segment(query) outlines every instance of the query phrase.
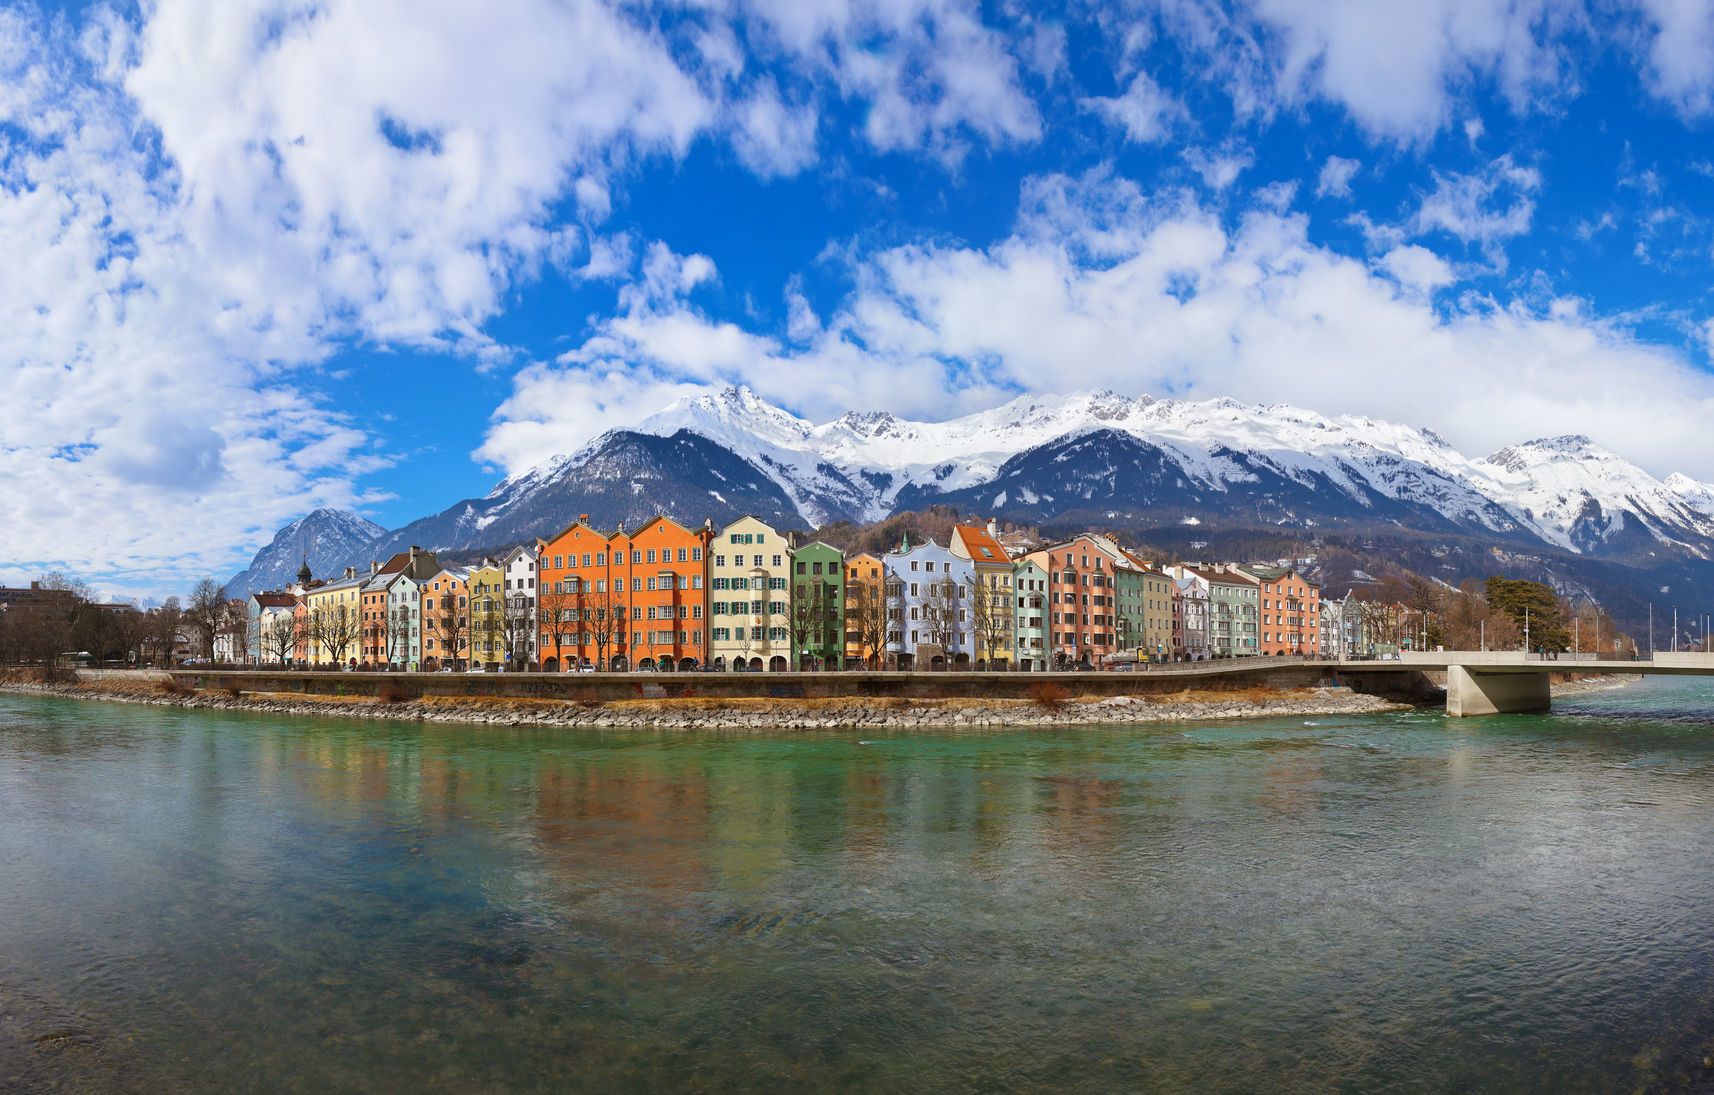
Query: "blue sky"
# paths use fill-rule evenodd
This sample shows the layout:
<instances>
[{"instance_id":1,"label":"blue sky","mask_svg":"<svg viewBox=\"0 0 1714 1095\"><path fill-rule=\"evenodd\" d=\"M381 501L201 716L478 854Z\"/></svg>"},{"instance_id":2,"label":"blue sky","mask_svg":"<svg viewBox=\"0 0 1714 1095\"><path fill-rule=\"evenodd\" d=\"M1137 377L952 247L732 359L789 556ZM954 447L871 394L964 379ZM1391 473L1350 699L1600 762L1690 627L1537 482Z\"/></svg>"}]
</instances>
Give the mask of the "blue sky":
<instances>
[{"instance_id":1,"label":"blue sky","mask_svg":"<svg viewBox=\"0 0 1714 1095\"><path fill-rule=\"evenodd\" d=\"M689 394L736 381L815 419L872 408L932 419L993 405L1021 392L1085 389L1279 402L1429 425L1472 454L1534 436L1582 432L1651 470L1712 480L1714 185L1714 7L1710 0L1397 0L1141 0L1056 6L931 0L727 0L612 6L597 0L230 0L0 8L0 235L17 258L0 271L3 471L18 486L0 504L0 579L66 566L119 593L155 594L239 567L276 526L317 505L350 506L391 527Z\"/></svg>"}]
</instances>

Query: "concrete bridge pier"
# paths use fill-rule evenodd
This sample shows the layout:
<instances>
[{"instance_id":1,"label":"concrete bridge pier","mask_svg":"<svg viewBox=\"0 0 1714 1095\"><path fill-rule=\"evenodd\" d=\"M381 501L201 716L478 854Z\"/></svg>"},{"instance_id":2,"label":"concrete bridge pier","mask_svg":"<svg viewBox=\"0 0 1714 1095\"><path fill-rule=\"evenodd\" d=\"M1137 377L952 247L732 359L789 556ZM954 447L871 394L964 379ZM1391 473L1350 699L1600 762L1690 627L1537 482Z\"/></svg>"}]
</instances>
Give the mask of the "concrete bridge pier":
<instances>
[{"instance_id":1,"label":"concrete bridge pier","mask_svg":"<svg viewBox=\"0 0 1714 1095\"><path fill-rule=\"evenodd\" d=\"M1446 713L1453 718L1510 713L1545 713L1551 709L1550 675L1546 672L1475 672L1458 663L1447 666L1446 689Z\"/></svg>"}]
</instances>

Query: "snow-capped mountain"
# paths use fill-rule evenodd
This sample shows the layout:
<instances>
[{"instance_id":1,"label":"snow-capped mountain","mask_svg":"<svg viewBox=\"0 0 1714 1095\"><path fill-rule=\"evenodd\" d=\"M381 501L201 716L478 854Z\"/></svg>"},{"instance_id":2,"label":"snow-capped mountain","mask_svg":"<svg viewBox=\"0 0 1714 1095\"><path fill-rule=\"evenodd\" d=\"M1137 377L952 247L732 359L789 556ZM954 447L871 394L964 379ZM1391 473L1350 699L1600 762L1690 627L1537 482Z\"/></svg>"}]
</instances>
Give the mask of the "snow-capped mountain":
<instances>
[{"instance_id":1,"label":"snow-capped mountain","mask_svg":"<svg viewBox=\"0 0 1714 1095\"><path fill-rule=\"evenodd\" d=\"M225 587L228 597L243 597L252 592L280 589L294 581L301 566L307 561L315 576L325 578L340 573L345 566L357 564L358 560L387 531L379 525L347 510L319 508L279 530L270 543L256 554L248 567L231 578Z\"/></svg>"},{"instance_id":2,"label":"snow-capped mountain","mask_svg":"<svg viewBox=\"0 0 1714 1095\"><path fill-rule=\"evenodd\" d=\"M1123 397L1110 392L1025 396L989 410L941 422L916 422L883 412L851 413L818 425L771 404L744 387L676 402L635 426L606 433L578 449L500 483L490 492L385 534L349 514L337 522L323 511L287 528L234 583L255 588L287 582L299 563L305 538L328 543L309 552L318 575L415 545L442 552L502 547L555 533L584 512L602 526L637 523L660 511L697 524L754 513L780 527L809 529L841 518L862 523L934 503L1049 528L1104 527L1164 536L1165 530L1275 529L1302 535L1414 536L1421 545L1461 543L1474 575L1484 553L1630 564L1690 563L1714 582L1714 486L1678 474L1663 481L1579 436L1528 441L1473 460L1430 431L1360 416L1326 416L1291 406Z\"/></svg>"},{"instance_id":3,"label":"snow-capped mountain","mask_svg":"<svg viewBox=\"0 0 1714 1095\"><path fill-rule=\"evenodd\" d=\"M1578 434L1537 440L1504 448L1477 463L1491 477L1494 496L1506 498L1549 541L1582 553L1598 554L1626 545L1647 551L1653 544L1676 546L1705 559L1714 545L1714 490L1678 474L1663 482Z\"/></svg>"},{"instance_id":4,"label":"snow-capped mountain","mask_svg":"<svg viewBox=\"0 0 1714 1095\"><path fill-rule=\"evenodd\" d=\"M1637 535L1705 557L1714 546L1714 488L1679 475L1666 484L1581 437L1524 442L1479 460L1464 456L1432 431L1359 416L1330 417L1287 405L1253 406L1226 399L1199 401L1132 399L1109 392L1023 396L990 410L938 423L913 422L885 413L852 413L818 426L768 403L746 388L731 389L675 403L632 429L667 436L683 429L709 438L749 461L776 482L809 524L839 517L875 521L898 508L940 500L1040 520L1068 510L1134 515L1158 505L1251 510L1254 502L1305 494L1267 523L1317 523L1317 510L1349 510L1352 519L1403 520L1434 516L1456 527L1536 538L1579 554L1638 547ZM1142 441L1172 473L1152 495L1118 479L1103 497L1088 462L1066 459L1067 473L1090 481L1008 491L999 486L1003 466L1027 453L1091 431Z\"/></svg>"}]
</instances>

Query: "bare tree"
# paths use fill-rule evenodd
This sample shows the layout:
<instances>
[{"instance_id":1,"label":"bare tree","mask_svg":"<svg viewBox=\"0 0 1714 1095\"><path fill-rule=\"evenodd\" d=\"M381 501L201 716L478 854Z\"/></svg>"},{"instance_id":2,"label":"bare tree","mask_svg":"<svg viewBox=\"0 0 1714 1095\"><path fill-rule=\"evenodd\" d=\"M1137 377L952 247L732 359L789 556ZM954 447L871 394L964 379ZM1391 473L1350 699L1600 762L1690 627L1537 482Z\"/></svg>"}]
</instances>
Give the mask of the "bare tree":
<instances>
[{"instance_id":1,"label":"bare tree","mask_svg":"<svg viewBox=\"0 0 1714 1095\"><path fill-rule=\"evenodd\" d=\"M247 661L249 656L249 621L246 601L240 600L227 600L222 604L219 634L225 637L227 648L233 660L241 663Z\"/></svg>"},{"instance_id":2,"label":"bare tree","mask_svg":"<svg viewBox=\"0 0 1714 1095\"><path fill-rule=\"evenodd\" d=\"M854 637L857 657L861 662L878 667L884 658L889 626L889 599L885 583L880 580L858 578L849 581L846 587L846 625L848 633Z\"/></svg>"},{"instance_id":3,"label":"bare tree","mask_svg":"<svg viewBox=\"0 0 1714 1095\"><path fill-rule=\"evenodd\" d=\"M412 613L408 604L401 604L391 609L385 614L387 621L386 644L386 657L389 664L404 663L409 652L409 642L411 634Z\"/></svg>"},{"instance_id":4,"label":"bare tree","mask_svg":"<svg viewBox=\"0 0 1714 1095\"><path fill-rule=\"evenodd\" d=\"M449 583L431 617L436 636L441 642L443 663L448 659L455 663L461 659L468 635L469 624L468 603L462 603L456 583Z\"/></svg>"},{"instance_id":5,"label":"bare tree","mask_svg":"<svg viewBox=\"0 0 1714 1095\"><path fill-rule=\"evenodd\" d=\"M608 649L621 642L628 623L628 610L620 589L613 588L623 579L615 579L613 583L597 582L597 589L589 593L584 603L589 606L583 610L586 615L585 623L597 652L597 669L608 669Z\"/></svg>"},{"instance_id":6,"label":"bare tree","mask_svg":"<svg viewBox=\"0 0 1714 1095\"><path fill-rule=\"evenodd\" d=\"M470 637L473 659L478 661L478 655L486 655L479 660L491 660L493 654L501 649L505 632L505 598L496 590L484 589L481 595L471 592L469 605Z\"/></svg>"},{"instance_id":7,"label":"bare tree","mask_svg":"<svg viewBox=\"0 0 1714 1095\"><path fill-rule=\"evenodd\" d=\"M174 647L183 624L183 615L178 598L170 596L149 614L148 633L147 637L152 649L152 659L158 666L169 667L173 664Z\"/></svg>"},{"instance_id":8,"label":"bare tree","mask_svg":"<svg viewBox=\"0 0 1714 1095\"><path fill-rule=\"evenodd\" d=\"M538 593L538 612L539 626L553 648L555 661L562 671L566 668L563 656L563 647L576 633L582 622L573 619L584 611L582 607L587 597L580 589L584 583L574 580L542 583ZM574 592L572 588L574 584L578 589Z\"/></svg>"},{"instance_id":9,"label":"bare tree","mask_svg":"<svg viewBox=\"0 0 1714 1095\"><path fill-rule=\"evenodd\" d=\"M184 622L200 640L200 655L212 661L214 654L214 642L223 622L225 599L221 587L214 579L205 577L199 580L193 588L188 605L184 610Z\"/></svg>"},{"instance_id":10,"label":"bare tree","mask_svg":"<svg viewBox=\"0 0 1714 1095\"><path fill-rule=\"evenodd\" d=\"M507 665L513 669L533 664L535 647L531 640L536 628L535 613L531 611L531 599L524 591L506 593L503 603L502 638Z\"/></svg>"},{"instance_id":11,"label":"bare tree","mask_svg":"<svg viewBox=\"0 0 1714 1095\"><path fill-rule=\"evenodd\" d=\"M949 576L930 580L926 583L920 603L923 627L931 643L939 647L949 665L959 639L959 604L957 583Z\"/></svg>"},{"instance_id":12,"label":"bare tree","mask_svg":"<svg viewBox=\"0 0 1714 1095\"><path fill-rule=\"evenodd\" d=\"M269 615L267 625L263 627L259 638L262 648L262 656L283 665L291 660L297 637L296 622L292 613L288 612L275 612Z\"/></svg>"},{"instance_id":13,"label":"bare tree","mask_svg":"<svg viewBox=\"0 0 1714 1095\"><path fill-rule=\"evenodd\" d=\"M357 612L346 604L318 604L310 610L308 622L309 638L334 665L344 665L348 649L357 642L361 632L361 621Z\"/></svg>"},{"instance_id":14,"label":"bare tree","mask_svg":"<svg viewBox=\"0 0 1714 1095\"><path fill-rule=\"evenodd\" d=\"M971 600L971 618L972 630L980 652L991 668L995 664L997 651L1010 651L1014 614L1010 591L1001 588L997 575L990 573L985 584L983 574L977 572Z\"/></svg>"}]
</instances>

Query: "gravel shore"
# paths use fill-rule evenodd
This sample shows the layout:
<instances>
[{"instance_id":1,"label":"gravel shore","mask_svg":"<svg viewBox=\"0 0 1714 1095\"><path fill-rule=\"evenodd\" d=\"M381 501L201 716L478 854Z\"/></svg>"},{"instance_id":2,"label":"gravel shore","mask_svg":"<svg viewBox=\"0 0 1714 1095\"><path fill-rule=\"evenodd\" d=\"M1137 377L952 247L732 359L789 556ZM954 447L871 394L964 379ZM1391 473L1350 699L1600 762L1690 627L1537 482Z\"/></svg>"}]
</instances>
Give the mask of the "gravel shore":
<instances>
[{"instance_id":1,"label":"gravel shore","mask_svg":"<svg viewBox=\"0 0 1714 1095\"><path fill-rule=\"evenodd\" d=\"M279 694L171 693L155 685L102 682L49 684L0 682L0 692L149 704L187 709L326 717L501 725L557 726L596 729L659 729L752 731L854 728L990 728L1006 726L1040 727L1103 724L1196 722L1241 719L1374 714L1412 709L1412 705L1338 688L1186 692L1139 697L1063 698L1052 696L1026 700L950 700L928 701L843 699L639 700L587 703L533 700L479 700L444 697L393 703L372 699L328 699Z\"/></svg>"}]
</instances>

